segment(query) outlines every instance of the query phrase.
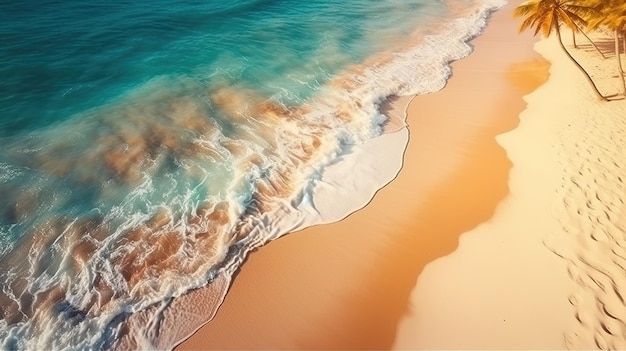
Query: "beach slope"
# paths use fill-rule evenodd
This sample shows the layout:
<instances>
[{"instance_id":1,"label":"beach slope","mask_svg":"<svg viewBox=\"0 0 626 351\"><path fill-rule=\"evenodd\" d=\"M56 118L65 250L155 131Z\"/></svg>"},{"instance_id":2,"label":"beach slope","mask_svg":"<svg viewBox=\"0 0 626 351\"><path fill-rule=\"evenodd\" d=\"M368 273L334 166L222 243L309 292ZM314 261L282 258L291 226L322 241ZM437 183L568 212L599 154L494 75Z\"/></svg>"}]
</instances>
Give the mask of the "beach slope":
<instances>
[{"instance_id":1,"label":"beach slope","mask_svg":"<svg viewBox=\"0 0 626 351\"><path fill-rule=\"evenodd\" d=\"M535 349L624 349L626 332L624 303L626 255L626 213L624 183L626 179L626 157L623 152L626 146L626 102L614 95L608 103L595 98L583 75L561 50L555 38L547 38L536 44L535 49L551 63L549 81L524 99L529 103L516 129L496 137L513 164L508 183L510 194L499 204L493 219L462 235L459 247L453 254L435 261L424 270L412 295L412 313L401 325L396 348L438 349L442 348ZM605 50L606 61L581 37L578 50L565 38L567 48L590 73L605 95L610 96L620 92L614 57L607 44L611 38L597 33L591 37Z\"/></svg>"},{"instance_id":2,"label":"beach slope","mask_svg":"<svg viewBox=\"0 0 626 351\"><path fill-rule=\"evenodd\" d=\"M472 41L476 51L466 59L453 63L453 76L442 91L413 99L408 109L410 140L405 154L403 169L395 180L379 192L368 206L338 223L309 228L272 242L251 255L241 269L215 319L182 344L178 349L388 349L395 345L414 348L414 344L404 344L405 316L421 313L413 308L411 296L419 275L427 264L454 251L460 235L489 220L500 202L508 193L508 174L511 164L504 149L494 141L496 136L517 127L519 113L526 107L523 97L546 80L547 65L532 48L535 39L528 35L517 35L518 22L510 17L514 2L493 15L484 34ZM402 100L392 110L403 110ZM557 260L546 249L545 256ZM516 301L499 301L512 306Z\"/></svg>"}]
</instances>

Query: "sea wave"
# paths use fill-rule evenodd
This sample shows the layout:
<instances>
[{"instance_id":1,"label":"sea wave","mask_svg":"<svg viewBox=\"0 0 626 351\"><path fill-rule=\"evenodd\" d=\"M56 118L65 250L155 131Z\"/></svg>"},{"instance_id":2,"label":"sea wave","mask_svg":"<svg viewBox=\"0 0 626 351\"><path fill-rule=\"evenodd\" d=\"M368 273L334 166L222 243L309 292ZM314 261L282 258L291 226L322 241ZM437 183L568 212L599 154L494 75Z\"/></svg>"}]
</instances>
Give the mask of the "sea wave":
<instances>
[{"instance_id":1,"label":"sea wave","mask_svg":"<svg viewBox=\"0 0 626 351\"><path fill-rule=\"evenodd\" d=\"M0 305L0 338L5 349L60 349L109 348L122 341L126 346L171 348L178 339L154 331L164 317L159 305L209 282L228 282L250 251L289 232L314 224L338 219L363 206L368 200L334 199L349 203L340 213L316 210L325 205L317 198L320 175L332 164L342 164L342 157L381 135L386 118L380 111L381 104L391 96L427 93L441 89L450 75L449 63L472 52L467 42L482 31L490 12L504 4L501 0L452 6L442 19L412 33L405 42L330 77L305 100L269 96L244 83L204 85L188 75L162 76L150 80L118 103L90 109L80 116L34 132L2 138L0 190L5 199L0 206L0 238L11 250L3 250L0 259ZM358 177L372 177L361 190L371 195L391 179L364 174ZM128 324L129 316L157 306L144 324ZM345 163L344 176L338 184L351 184L349 163ZM298 83L298 77L287 77Z\"/></svg>"}]
</instances>

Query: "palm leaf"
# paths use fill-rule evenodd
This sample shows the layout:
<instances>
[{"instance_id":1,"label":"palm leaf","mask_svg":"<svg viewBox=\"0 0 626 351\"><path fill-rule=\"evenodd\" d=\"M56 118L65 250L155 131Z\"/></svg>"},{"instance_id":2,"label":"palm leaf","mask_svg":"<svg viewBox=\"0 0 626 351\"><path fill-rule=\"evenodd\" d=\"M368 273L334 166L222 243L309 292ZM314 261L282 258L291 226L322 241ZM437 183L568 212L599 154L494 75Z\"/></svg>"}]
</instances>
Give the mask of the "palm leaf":
<instances>
[{"instance_id":1,"label":"palm leaf","mask_svg":"<svg viewBox=\"0 0 626 351\"><path fill-rule=\"evenodd\" d=\"M591 14L592 10L587 10L582 4L574 3L574 0L531 0L520 5L514 9L513 13L514 17L524 17L520 27L520 32L532 28L534 29L534 36L541 32L544 36L549 36L554 29L557 33L558 42L560 46L567 55L585 75L586 78L592 86L596 95L602 100L606 100L599 91L590 76L584 69L571 55L564 46L560 36L560 32L559 27L561 22L571 28L577 28L577 23L586 24L587 20L586 16ZM619 1L623 2L625 0L605 0L608 1Z\"/></svg>"}]
</instances>

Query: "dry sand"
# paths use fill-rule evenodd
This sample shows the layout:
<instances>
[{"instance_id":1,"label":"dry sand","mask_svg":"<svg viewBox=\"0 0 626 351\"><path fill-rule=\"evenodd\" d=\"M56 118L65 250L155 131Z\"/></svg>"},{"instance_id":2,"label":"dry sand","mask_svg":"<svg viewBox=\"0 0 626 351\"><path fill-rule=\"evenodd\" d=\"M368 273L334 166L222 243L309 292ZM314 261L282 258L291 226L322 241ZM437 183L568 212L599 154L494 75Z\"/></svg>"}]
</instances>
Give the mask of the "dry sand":
<instances>
[{"instance_id":1,"label":"dry sand","mask_svg":"<svg viewBox=\"0 0 626 351\"><path fill-rule=\"evenodd\" d=\"M431 264L424 270L412 295L412 312L401 324L395 348L432 349L482 348L493 349L626 349L626 216L624 183L626 176L626 100L602 102L595 98L583 76L561 50L554 37L537 43L536 50L552 63L549 81L527 97L528 107L522 114L519 128L497 137L513 164L509 179L510 194L499 204L493 219L462 235L459 247L454 253ZM619 92L615 57L604 44L608 60L604 60L580 37L581 50L569 48L584 67L588 68L604 94L610 95ZM594 40L605 44L611 39L596 35Z\"/></svg>"},{"instance_id":2,"label":"dry sand","mask_svg":"<svg viewBox=\"0 0 626 351\"><path fill-rule=\"evenodd\" d=\"M408 109L411 137L405 156L405 164L397 179L381 190L367 207L338 223L310 228L272 242L251 255L241 269L215 319L181 345L178 349L389 349L412 333L403 318L416 312L411 309L411 295L418 277L427 264L457 249L459 235L490 219L497 205L508 194L507 179L511 165L504 150L495 142L495 136L516 127L519 113L526 107L522 97L546 80L547 65L532 49L533 39L528 35L517 35L518 21L511 19L511 5L494 14L485 33L473 42L477 49L470 57L453 64L453 77L442 92L414 98ZM523 309L515 300L498 302ZM401 347L415 348L410 343ZM398 325L402 322L398 341ZM454 291L461 297L464 291Z\"/></svg>"}]
</instances>

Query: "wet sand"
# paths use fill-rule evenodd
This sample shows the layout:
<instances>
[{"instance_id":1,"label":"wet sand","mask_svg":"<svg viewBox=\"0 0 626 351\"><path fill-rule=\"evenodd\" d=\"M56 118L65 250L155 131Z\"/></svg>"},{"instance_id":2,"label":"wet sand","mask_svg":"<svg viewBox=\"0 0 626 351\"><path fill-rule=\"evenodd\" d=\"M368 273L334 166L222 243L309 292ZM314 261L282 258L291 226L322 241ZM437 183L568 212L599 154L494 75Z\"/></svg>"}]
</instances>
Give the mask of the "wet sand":
<instances>
[{"instance_id":1,"label":"wet sand","mask_svg":"<svg viewBox=\"0 0 626 351\"><path fill-rule=\"evenodd\" d=\"M183 350L198 349L389 349L394 345L400 320L408 313L410 295L421 272L427 264L457 249L459 235L490 219L497 205L508 194L507 181L511 165L504 150L495 142L495 136L516 127L525 104L523 97L546 80L548 64L531 49L534 39L527 34L517 35L518 21L511 18L512 4L494 14L484 34L472 42L476 49L469 57L452 64L453 76L441 92L415 97L407 108L410 139L402 171L392 183L380 190L369 205L338 223L318 226L290 234L263 247L251 255L238 273L224 302L213 320L176 349Z\"/></svg>"}]
</instances>

